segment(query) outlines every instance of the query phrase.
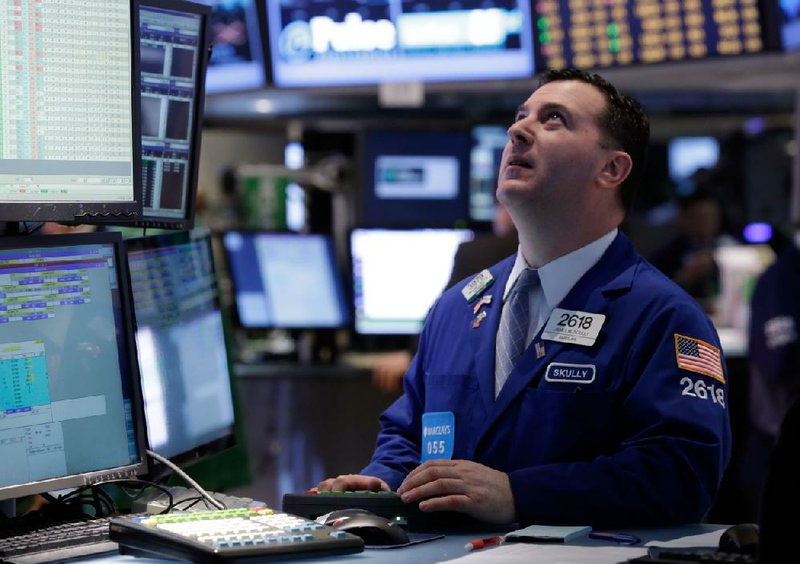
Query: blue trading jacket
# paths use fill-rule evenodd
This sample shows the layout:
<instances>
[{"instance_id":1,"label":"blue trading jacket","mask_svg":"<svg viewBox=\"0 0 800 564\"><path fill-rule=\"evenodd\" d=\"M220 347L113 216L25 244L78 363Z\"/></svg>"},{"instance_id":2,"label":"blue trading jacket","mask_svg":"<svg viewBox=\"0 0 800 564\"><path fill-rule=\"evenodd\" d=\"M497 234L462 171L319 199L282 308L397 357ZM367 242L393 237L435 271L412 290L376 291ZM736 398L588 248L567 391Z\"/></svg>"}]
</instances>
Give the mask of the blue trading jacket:
<instances>
[{"instance_id":1,"label":"blue trading jacket","mask_svg":"<svg viewBox=\"0 0 800 564\"><path fill-rule=\"evenodd\" d=\"M777 257L775 261L759 278L752 296L749 335L750 381L750 393L749 397L751 423L764 434L775 437L785 414L791 404L800 394L800 249L790 243Z\"/></svg>"},{"instance_id":2,"label":"blue trading jacket","mask_svg":"<svg viewBox=\"0 0 800 564\"><path fill-rule=\"evenodd\" d=\"M727 372L717 378L679 366L676 334L720 348L716 330L694 301L635 252L628 239L620 233L599 261L578 282L558 308L605 314L605 322L593 346L566 344L536 337L519 361L496 401L494 397L495 337L499 323L503 290L515 260L512 256L489 269L496 281L482 293L493 294L493 300L482 309L489 314L474 328L475 312L460 291L468 279L443 294L428 316L417 353L405 377L405 393L381 415L381 429L372 461L361 473L382 477L395 490L420 460L422 413L449 411L455 414L454 459L469 459L508 473L515 501L517 520L522 523L576 523L596 525L661 525L698 522L711 505L729 459L731 439L727 403ZM574 382L552 377L556 368L563 364L595 367L593 381ZM544 343L545 355L537 359L536 343Z\"/></svg>"}]
</instances>

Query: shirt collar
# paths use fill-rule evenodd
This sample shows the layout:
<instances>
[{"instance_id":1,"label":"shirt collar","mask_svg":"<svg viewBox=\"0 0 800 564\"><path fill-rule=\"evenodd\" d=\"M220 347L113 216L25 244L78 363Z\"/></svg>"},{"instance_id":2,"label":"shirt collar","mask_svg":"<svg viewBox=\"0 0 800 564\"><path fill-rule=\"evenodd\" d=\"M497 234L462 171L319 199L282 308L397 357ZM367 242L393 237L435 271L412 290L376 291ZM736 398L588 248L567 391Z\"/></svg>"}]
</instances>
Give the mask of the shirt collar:
<instances>
[{"instance_id":1,"label":"shirt collar","mask_svg":"<svg viewBox=\"0 0 800 564\"><path fill-rule=\"evenodd\" d=\"M618 228L614 228L613 230L592 242L554 260L539 268L538 272L545 299L549 308L554 308L562 301L577 282L590 268L596 264L617 236ZM518 249L514 265L506 284L503 296L504 302L521 271L529 267L519 248Z\"/></svg>"}]
</instances>

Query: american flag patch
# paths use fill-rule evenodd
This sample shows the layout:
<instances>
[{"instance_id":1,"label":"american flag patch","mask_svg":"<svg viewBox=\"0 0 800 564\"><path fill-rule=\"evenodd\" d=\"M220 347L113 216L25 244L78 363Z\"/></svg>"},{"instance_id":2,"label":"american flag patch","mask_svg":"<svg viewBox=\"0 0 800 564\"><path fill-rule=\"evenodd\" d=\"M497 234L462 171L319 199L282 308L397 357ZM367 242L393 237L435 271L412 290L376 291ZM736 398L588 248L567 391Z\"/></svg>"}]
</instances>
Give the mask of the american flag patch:
<instances>
[{"instance_id":1,"label":"american flag patch","mask_svg":"<svg viewBox=\"0 0 800 564\"><path fill-rule=\"evenodd\" d=\"M721 354L719 349L701 340L677 334L674 333L677 364L679 368L709 376L724 384L725 382L721 359Z\"/></svg>"}]
</instances>

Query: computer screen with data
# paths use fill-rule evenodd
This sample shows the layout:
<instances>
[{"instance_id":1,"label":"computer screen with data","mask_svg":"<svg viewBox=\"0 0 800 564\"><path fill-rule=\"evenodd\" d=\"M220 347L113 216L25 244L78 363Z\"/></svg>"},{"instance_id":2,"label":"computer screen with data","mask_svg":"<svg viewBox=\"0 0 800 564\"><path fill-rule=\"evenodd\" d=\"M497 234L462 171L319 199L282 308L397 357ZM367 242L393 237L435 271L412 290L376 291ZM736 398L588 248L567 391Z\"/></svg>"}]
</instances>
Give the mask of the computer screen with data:
<instances>
[{"instance_id":1,"label":"computer screen with data","mask_svg":"<svg viewBox=\"0 0 800 564\"><path fill-rule=\"evenodd\" d=\"M0 250L0 461L0 500L95 483L105 479L137 476L146 471L140 390L126 262L119 233L94 233L4 238Z\"/></svg>"},{"instance_id":2,"label":"computer screen with data","mask_svg":"<svg viewBox=\"0 0 800 564\"><path fill-rule=\"evenodd\" d=\"M777 3L772 0L677 0L663 1L647 0L560 2L553 0L540 0L533 3L538 68L546 69L570 67L591 68L677 62L714 58L743 56L781 48L777 23Z\"/></svg>"},{"instance_id":3,"label":"computer screen with data","mask_svg":"<svg viewBox=\"0 0 800 564\"><path fill-rule=\"evenodd\" d=\"M210 8L199 3L180 0L141 0L139 11L140 21L142 171L143 197L143 219L136 224L150 227L186 229L191 227L194 217L197 188L197 179L204 100L204 87L209 45L209 22Z\"/></svg>"},{"instance_id":4,"label":"computer screen with data","mask_svg":"<svg viewBox=\"0 0 800 564\"><path fill-rule=\"evenodd\" d=\"M456 250L460 243L473 239L473 231L465 229L354 229L351 233L350 243L356 332L363 335L417 334L421 330L429 309L444 289L449 279Z\"/></svg>"},{"instance_id":5,"label":"computer screen with data","mask_svg":"<svg viewBox=\"0 0 800 564\"><path fill-rule=\"evenodd\" d=\"M221 94L263 88L266 84L266 73L262 43L263 27L263 19L260 13L260 0L198 0L212 8L211 24L213 48L210 60L205 90L209 94Z\"/></svg>"},{"instance_id":6,"label":"computer screen with data","mask_svg":"<svg viewBox=\"0 0 800 564\"><path fill-rule=\"evenodd\" d=\"M184 231L128 240L128 258L136 319L136 339L139 355L149 448L178 464L186 465L234 445L234 415L231 385L217 282L209 233L204 230Z\"/></svg>"},{"instance_id":7,"label":"computer screen with data","mask_svg":"<svg viewBox=\"0 0 800 564\"><path fill-rule=\"evenodd\" d=\"M239 323L246 328L315 329L344 327L350 323L349 309L346 304L332 239L329 235L264 232L229 231L223 235L223 244L232 280Z\"/></svg>"},{"instance_id":8,"label":"computer screen with data","mask_svg":"<svg viewBox=\"0 0 800 564\"><path fill-rule=\"evenodd\" d=\"M78 4L67 2L9 2L0 12L0 98L3 102L0 117L0 220L23 221L131 222L141 218L141 148L139 128L138 16L134 1L126 0L83 0Z\"/></svg>"}]
</instances>

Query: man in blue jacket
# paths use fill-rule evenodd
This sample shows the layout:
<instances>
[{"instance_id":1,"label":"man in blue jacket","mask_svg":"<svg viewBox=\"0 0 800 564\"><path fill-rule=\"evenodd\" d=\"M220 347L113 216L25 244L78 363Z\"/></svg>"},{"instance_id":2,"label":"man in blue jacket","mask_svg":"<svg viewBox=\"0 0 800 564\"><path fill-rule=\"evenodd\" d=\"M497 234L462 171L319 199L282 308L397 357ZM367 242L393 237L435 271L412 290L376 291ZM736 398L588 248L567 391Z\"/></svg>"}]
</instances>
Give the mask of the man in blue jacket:
<instances>
[{"instance_id":1,"label":"man in blue jacket","mask_svg":"<svg viewBox=\"0 0 800 564\"><path fill-rule=\"evenodd\" d=\"M519 107L500 166L497 195L514 219L520 242L518 253L445 292L430 312L415 357L405 377L404 393L381 417L381 430L371 463L359 473L321 481L318 490L396 489L405 502L418 502L422 511L456 510L490 523L575 523L596 525L660 525L699 521L712 503L730 454L726 371L715 329L693 299L642 259L619 229L641 176L649 139L649 121L639 105L600 77L571 69L546 73L539 88ZM523 320L524 352L515 360L508 347L516 282L527 269L531 285L521 294L529 316Z\"/></svg>"},{"instance_id":2,"label":"man in blue jacket","mask_svg":"<svg viewBox=\"0 0 800 564\"><path fill-rule=\"evenodd\" d=\"M745 460L740 472L741 488L748 515L758 516L763 484L766 477L771 452L788 409L800 396L800 222L797 222L792 237L757 281L752 297L749 330L749 345L750 375L748 401L748 423Z\"/></svg>"}]
</instances>

